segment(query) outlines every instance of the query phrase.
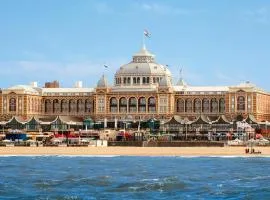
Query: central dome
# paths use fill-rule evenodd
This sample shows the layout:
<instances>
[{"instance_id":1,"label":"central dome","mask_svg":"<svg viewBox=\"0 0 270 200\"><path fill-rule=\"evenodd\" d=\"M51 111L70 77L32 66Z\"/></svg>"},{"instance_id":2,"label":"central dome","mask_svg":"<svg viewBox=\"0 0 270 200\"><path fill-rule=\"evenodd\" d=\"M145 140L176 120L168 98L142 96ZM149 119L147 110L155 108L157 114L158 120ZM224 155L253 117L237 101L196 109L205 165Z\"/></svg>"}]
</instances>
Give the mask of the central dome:
<instances>
[{"instance_id":1,"label":"central dome","mask_svg":"<svg viewBox=\"0 0 270 200\"><path fill-rule=\"evenodd\" d=\"M133 60L129 63L124 65L119 68L115 75L115 85L147 85L158 84L163 77L165 76L169 79L171 79L171 74L169 70L164 66L155 62L154 55L151 53L143 46L143 47L139 52L134 55L133 56Z\"/></svg>"}]
</instances>

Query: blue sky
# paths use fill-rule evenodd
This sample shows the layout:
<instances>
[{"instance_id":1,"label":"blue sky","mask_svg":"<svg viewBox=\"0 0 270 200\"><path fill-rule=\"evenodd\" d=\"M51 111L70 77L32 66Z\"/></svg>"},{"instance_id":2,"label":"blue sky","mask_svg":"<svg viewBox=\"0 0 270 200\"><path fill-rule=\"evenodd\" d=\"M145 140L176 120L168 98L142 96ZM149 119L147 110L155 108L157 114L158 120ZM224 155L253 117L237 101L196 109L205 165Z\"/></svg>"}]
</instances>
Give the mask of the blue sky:
<instances>
[{"instance_id":1,"label":"blue sky","mask_svg":"<svg viewBox=\"0 0 270 200\"><path fill-rule=\"evenodd\" d=\"M46 81L59 80L62 86L72 87L75 81L82 80L85 87L94 87L102 73L106 74L111 83L115 72L121 65L130 61L133 54L141 48L143 31L146 27L151 33L151 38L146 41L147 48L156 55L156 59L159 63L168 64L176 82L178 77L179 67L183 68L184 77L190 85L234 85L244 81L249 81L270 92L269 76L270 72L270 1L266 0L225 0L221 1L207 0L173 0L163 1L121 0L109 1L101 0L97 1L85 0L26 0L22 1L14 0L0 0L0 66L1 72L0 87L4 88L17 84L27 84L32 81L38 81L40 87ZM110 65L109 69L104 69L103 64Z\"/></svg>"}]
</instances>

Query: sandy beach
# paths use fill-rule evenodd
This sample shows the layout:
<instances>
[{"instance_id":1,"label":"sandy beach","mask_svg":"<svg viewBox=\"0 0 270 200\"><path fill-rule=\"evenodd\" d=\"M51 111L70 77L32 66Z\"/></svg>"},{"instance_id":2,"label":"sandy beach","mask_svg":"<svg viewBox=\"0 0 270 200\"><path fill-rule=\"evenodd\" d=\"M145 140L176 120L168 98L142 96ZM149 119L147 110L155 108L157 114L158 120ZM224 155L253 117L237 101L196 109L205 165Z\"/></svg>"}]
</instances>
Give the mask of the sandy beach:
<instances>
[{"instance_id":1,"label":"sandy beach","mask_svg":"<svg viewBox=\"0 0 270 200\"><path fill-rule=\"evenodd\" d=\"M109 155L138 156L270 156L270 147L257 147L254 149L263 152L260 154L245 154L245 147L0 147L0 155Z\"/></svg>"}]
</instances>

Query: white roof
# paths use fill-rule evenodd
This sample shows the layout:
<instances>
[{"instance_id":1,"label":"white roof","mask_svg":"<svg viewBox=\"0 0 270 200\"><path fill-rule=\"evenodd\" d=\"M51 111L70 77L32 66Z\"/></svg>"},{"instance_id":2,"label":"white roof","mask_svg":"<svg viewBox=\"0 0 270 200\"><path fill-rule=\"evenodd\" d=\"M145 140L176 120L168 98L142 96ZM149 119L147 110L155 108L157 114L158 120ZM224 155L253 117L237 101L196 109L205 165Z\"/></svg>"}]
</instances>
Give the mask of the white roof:
<instances>
[{"instance_id":1,"label":"white roof","mask_svg":"<svg viewBox=\"0 0 270 200\"><path fill-rule=\"evenodd\" d=\"M175 91L180 91L197 92L225 92L229 90L229 87L227 86L173 86Z\"/></svg>"},{"instance_id":2,"label":"white roof","mask_svg":"<svg viewBox=\"0 0 270 200\"><path fill-rule=\"evenodd\" d=\"M29 86L31 85L17 85L10 87L6 89L3 89L4 92L18 91L29 94L39 94L39 92L40 88Z\"/></svg>"},{"instance_id":3,"label":"white roof","mask_svg":"<svg viewBox=\"0 0 270 200\"><path fill-rule=\"evenodd\" d=\"M94 92L94 88L42 88L42 92L43 94L46 93L89 93Z\"/></svg>"}]
</instances>

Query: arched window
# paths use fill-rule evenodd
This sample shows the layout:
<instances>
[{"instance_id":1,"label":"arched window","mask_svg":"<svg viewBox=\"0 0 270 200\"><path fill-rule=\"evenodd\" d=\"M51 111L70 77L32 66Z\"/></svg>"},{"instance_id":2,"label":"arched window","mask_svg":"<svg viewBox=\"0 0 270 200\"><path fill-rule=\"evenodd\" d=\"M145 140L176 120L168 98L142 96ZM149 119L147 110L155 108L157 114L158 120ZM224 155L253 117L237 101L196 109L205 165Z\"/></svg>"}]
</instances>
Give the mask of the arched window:
<instances>
[{"instance_id":1,"label":"arched window","mask_svg":"<svg viewBox=\"0 0 270 200\"><path fill-rule=\"evenodd\" d=\"M53 102L53 112L55 113L59 112L60 109L58 108L60 108L58 99L54 99Z\"/></svg>"},{"instance_id":2,"label":"arched window","mask_svg":"<svg viewBox=\"0 0 270 200\"><path fill-rule=\"evenodd\" d=\"M150 97L148 100L148 112L156 112L156 99L154 97Z\"/></svg>"},{"instance_id":3,"label":"arched window","mask_svg":"<svg viewBox=\"0 0 270 200\"><path fill-rule=\"evenodd\" d=\"M143 84L146 84L146 77L143 77Z\"/></svg>"},{"instance_id":4,"label":"arched window","mask_svg":"<svg viewBox=\"0 0 270 200\"><path fill-rule=\"evenodd\" d=\"M15 98L11 98L9 101L9 111L14 112L16 111L16 99Z\"/></svg>"},{"instance_id":5,"label":"arched window","mask_svg":"<svg viewBox=\"0 0 270 200\"><path fill-rule=\"evenodd\" d=\"M61 103L61 112L65 112L64 113L68 112L68 105L66 100L62 100Z\"/></svg>"},{"instance_id":6,"label":"arched window","mask_svg":"<svg viewBox=\"0 0 270 200\"><path fill-rule=\"evenodd\" d=\"M150 82L150 78L148 76L146 82L149 83Z\"/></svg>"},{"instance_id":7,"label":"arched window","mask_svg":"<svg viewBox=\"0 0 270 200\"><path fill-rule=\"evenodd\" d=\"M133 84L136 84L136 77L133 77Z\"/></svg>"},{"instance_id":8,"label":"arched window","mask_svg":"<svg viewBox=\"0 0 270 200\"><path fill-rule=\"evenodd\" d=\"M184 100L182 99L177 99L177 112L181 112L180 113L184 112Z\"/></svg>"},{"instance_id":9,"label":"arched window","mask_svg":"<svg viewBox=\"0 0 270 200\"><path fill-rule=\"evenodd\" d=\"M140 77L137 77L137 84L140 84Z\"/></svg>"},{"instance_id":10,"label":"arched window","mask_svg":"<svg viewBox=\"0 0 270 200\"><path fill-rule=\"evenodd\" d=\"M237 110L240 111L245 111L245 97L243 96L239 96L237 99Z\"/></svg>"},{"instance_id":11,"label":"arched window","mask_svg":"<svg viewBox=\"0 0 270 200\"><path fill-rule=\"evenodd\" d=\"M219 101L219 111L220 113L224 113L225 111L225 102L224 98L221 98Z\"/></svg>"},{"instance_id":12,"label":"arched window","mask_svg":"<svg viewBox=\"0 0 270 200\"><path fill-rule=\"evenodd\" d=\"M211 110L210 111L214 113L218 112L218 103L216 99L214 98L212 99L211 100Z\"/></svg>"},{"instance_id":13,"label":"arched window","mask_svg":"<svg viewBox=\"0 0 270 200\"><path fill-rule=\"evenodd\" d=\"M50 100L48 99L46 100L45 101L45 113L50 113L52 110L52 105Z\"/></svg>"},{"instance_id":14,"label":"arched window","mask_svg":"<svg viewBox=\"0 0 270 200\"><path fill-rule=\"evenodd\" d=\"M129 97L129 112L135 113L136 111L137 113L137 101L135 97L131 97L130 99Z\"/></svg>"},{"instance_id":15,"label":"arched window","mask_svg":"<svg viewBox=\"0 0 270 200\"><path fill-rule=\"evenodd\" d=\"M209 99L205 99L205 97L202 101L202 112L204 113L208 113L209 111L210 106L209 105Z\"/></svg>"},{"instance_id":16,"label":"arched window","mask_svg":"<svg viewBox=\"0 0 270 200\"><path fill-rule=\"evenodd\" d=\"M200 113L201 111L201 100L199 99L195 99L194 102L194 112L196 113Z\"/></svg>"},{"instance_id":17,"label":"arched window","mask_svg":"<svg viewBox=\"0 0 270 200\"><path fill-rule=\"evenodd\" d=\"M192 100L190 99L186 99L185 106L185 111L189 113L193 112L192 111Z\"/></svg>"},{"instance_id":18,"label":"arched window","mask_svg":"<svg viewBox=\"0 0 270 200\"><path fill-rule=\"evenodd\" d=\"M139 108L138 106L139 113L140 112L146 112L146 98L144 97L140 97L138 101Z\"/></svg>"},{"instance_id":19,"label":"arched window","mask_svg":"<svg viewBox=\"0 0 270 200\"><path fill-rule=\"evenodd\" d=\"M120 98L119 103L119 108L121 113L126 113L127 111L127 99L125 97L121 97L123 98Z\"/></svg>"},{"instance_id":20,"label":"arched window","mask_svg":"<svg viewBox=\"0 0 270 200\"><path fill-rule=\"evenodd\" d=\"M70 100L69 103L69 112L76 112L76 104L75 100Z\"/></svg>"},{"instance_id":21,"label":"arched window","mask_svg":"<svg viewBox=\"0 0 270 200\"><path fill-rule=\"evenodd\" d=\"M117 112L118 102L117 104L117 99L114 97L113 96L110 100L110 112L116 113Z\"/></svg>"},{"instance_id":22,"label":"arched window","mask_svg":"<svg viewBox=\"0 0 270 200\"><path fill-rule=\"evenodd\" d=\"M80 100L77 100L77 112L82 113L84 112L84 103L82 99L78 99Z\"/></svg>"},{"instance_id":23,"label":"arched window","mask_svg":"<svg viewBox=\"0 0 270 200\"><path fill-rule=\"evenodd\" d=\"M92 101L89 99L88 98L85 102L85 112L89 113L92 112L93 112L93 105L94 105L93 101Z\"/></svg>"}]
</instances>

